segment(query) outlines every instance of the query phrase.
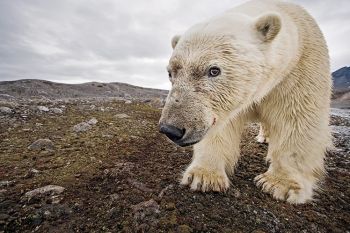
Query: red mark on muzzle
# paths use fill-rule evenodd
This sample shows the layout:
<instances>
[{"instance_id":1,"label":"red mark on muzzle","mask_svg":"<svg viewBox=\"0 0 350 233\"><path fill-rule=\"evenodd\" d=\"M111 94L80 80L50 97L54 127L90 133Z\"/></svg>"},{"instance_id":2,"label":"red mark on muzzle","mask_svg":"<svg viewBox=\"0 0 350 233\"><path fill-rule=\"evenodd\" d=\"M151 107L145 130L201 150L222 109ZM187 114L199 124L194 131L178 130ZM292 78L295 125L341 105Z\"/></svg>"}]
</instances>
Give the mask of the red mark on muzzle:
<instances>
[{"instance_id":1,"label":"red mark on muzzle","mask_svg":"<svg viewBox=\"0 0 350 233\"><path fill-rule=\"evenodd\" d=\"M213 121L212 126L216 124L216 118L214 118Z\"/></svg>"}]
</instances>

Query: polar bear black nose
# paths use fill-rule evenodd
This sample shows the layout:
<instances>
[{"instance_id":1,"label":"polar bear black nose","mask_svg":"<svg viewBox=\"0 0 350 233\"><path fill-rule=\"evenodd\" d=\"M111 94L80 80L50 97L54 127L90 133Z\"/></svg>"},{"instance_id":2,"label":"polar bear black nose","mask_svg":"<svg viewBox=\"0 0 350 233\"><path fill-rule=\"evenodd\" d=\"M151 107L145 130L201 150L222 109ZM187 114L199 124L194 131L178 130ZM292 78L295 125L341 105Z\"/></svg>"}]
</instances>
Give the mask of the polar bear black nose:
<instances>
[{"instance_id":1,"label":"polar bear black nose","mask_svg":"<svg viewBox=\"0 0 350 233\"><path fill-rule=\"evenodd\" d=\"M185 133L185 129L180 129L174 126L166 124L162 124L161 122L160 127L160 133L162 133L166 135L169 139L175 142L179 140L183 137Z\"/></svg>"}]
</instances>

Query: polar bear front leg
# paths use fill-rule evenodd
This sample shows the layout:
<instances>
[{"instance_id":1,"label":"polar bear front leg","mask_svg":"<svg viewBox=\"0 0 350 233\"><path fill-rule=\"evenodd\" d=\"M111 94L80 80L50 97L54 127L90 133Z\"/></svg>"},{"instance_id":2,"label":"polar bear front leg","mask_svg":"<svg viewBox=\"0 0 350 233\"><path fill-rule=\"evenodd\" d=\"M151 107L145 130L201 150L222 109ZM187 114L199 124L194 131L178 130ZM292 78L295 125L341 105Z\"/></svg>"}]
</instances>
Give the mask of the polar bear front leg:
<instances>
[{"instance_id":1,"label":"polar bear front leg","mask_svg":"<svg viewBox=\"0 0 350 233\"><path fill-rule=\"evenodd\" d=\"M269 167L268 171L256 177L255 180L258 187L261 187L263 192L270 193L276 200L283 200L293 204L298 204L305 203L313 199L313 189L315 188L315 184L317 180L312 174L307 174L306 172L302 172L290 166L282 166L275 161Z\"/></svg>"},{"instance_id":2,"label":"polar bear front leg","mask_svg":"<svg viewBox=\"0 0 350 233\"><path fill-rule=\"evenodd\" d=\"M191 190L200 190L204 192L209 191L226 191L230 184L230 182L225 170L226 164L222 149L222 147L225 145L219 146L220 142L214 139L210 140L205 140L194 146L194 151L193 160L182 176L181 184L190 186Z\"/></svg>"},{"instance_id":3,"label":"polar bear front leg","mask_svg":"<svg viewBox=\"0 0 350 233\"><path fill-rule=\"evenodd\" d=\"M191 190L199 190L204 192L211 191L223 192L229 188L230 184L228 174L233 173L234 167L239 157L239 149L240 137L242 125L236 121L236 123L230 122L227 127L225 127L217 133L206 136L203 140L194 146L194 153L192 162L186 170L181 181L181 184L190 186Z\"/></svg>"},{"instance_id":4,"label":"polar bear front leg","mask_svg":"<svg viewBox=\"0 0 350 233\"><path fill-rule=\"evenodd\" d=\"M267 159L270 163L269 169L264 173L255 178L258 187L261 187L263 191L271 194L276 200L285 200L290 203L295 204L305 203L313 199L314 189L317 189L317 183L324 173L324 156L327 143L314 140L307 140L298 135L297 138L288 138L285 142L281 142L281 136L274 137L271 141ZM292 141L296 144L292 145L291 141Z\"/></svg>"}]
</instances>

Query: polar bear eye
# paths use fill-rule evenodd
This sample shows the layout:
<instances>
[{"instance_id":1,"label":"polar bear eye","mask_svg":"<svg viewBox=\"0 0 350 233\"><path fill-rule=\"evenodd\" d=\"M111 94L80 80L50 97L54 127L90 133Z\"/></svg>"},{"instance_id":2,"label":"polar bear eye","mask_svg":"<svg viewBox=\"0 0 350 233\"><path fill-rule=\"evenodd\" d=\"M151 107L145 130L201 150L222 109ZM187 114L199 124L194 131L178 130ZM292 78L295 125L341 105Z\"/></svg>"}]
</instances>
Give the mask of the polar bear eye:
<instances>
[{"instance_id":1,"label":"polar bear eye","mask_svg":"<svg viewBox=\"0 0 350 233\"><path fill-rule=\"evenodd\" d=\"M215 77L219 76L221 72L220 68L216 67L211 67L208 72L208 76L211 77Z\"/></svg>"},{"instance_id":2,"label":"polar bear eye","mask_svg":"<svg viewBox=\"0 0 350 233\"><path fill-rule=\"evenodd\" d=\"M168 74L169 78L173 78L172 77L171 71L168 71Z\"/></svg>"}]
</instances>

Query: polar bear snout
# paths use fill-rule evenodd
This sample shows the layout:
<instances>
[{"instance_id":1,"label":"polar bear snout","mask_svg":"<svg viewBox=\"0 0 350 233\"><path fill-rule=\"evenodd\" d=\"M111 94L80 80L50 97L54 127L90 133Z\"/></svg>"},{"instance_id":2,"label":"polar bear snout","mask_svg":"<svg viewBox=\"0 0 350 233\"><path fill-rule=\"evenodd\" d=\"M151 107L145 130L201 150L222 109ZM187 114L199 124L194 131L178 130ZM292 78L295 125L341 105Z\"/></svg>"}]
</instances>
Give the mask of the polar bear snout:
<instances>
[{"instance_id":1,"label":"polar bear snout","mask_svg":"<svg viewBox=\"0 0 350 233\"><path fill-rule=\"evenodd\" d=\"M178 145L183 147L192 145L198 143L206 134L208 130L212 125L210 119L207 120L206 117L201 115L200 113L209 112L203 110L199 107L194 108L190 109L186 106L182 106L182 110L174 108L171 104L166 105L163 110L161 118L159 122L159 132L163 134L169 138L173 142ZM191 111L196 110L198 111Z\"/></svg>"},{"instance_id":2,"label":"polar bear snout","mask_svg":"<svg viewBox=\"0 0 350 233\"><path fill-rule=\"evenodd\" d=\"M174 85L170 91L159 121L159 132L167 136L172 142L183 147L192 145L197 143L204 138L207 132L212 125L213 120L211 108L209 107L209 103L202 98L195 92L191 88L192 84L187 81L187 87Z\"/></svg>"},{"instance_id":3,"label":"polar bear snout","mask_svg":"<svg viewBox=\"0 0 350 233\"><path fill-rule=\"evenodd\" d=\"M174 142L176 142L182 139L186 131L186 129L181 129L175 126L167 124L161 123L159 132L165 134L168 138Z\"/></svg>"},{"instance_id":4,"label":"polar bear snout","mask_svg":"<svg viewBox=\"0 0 350 233\"><path fill-rule=\"evenodd\" d=\"M173 125L168 124L161 122L160 121L159 128L159 132L166 135L170 140L179 146L184 147L193 145L197 143L202 139L205 134L206 130L202 130L200 131L183 128L179 128Z\"/></svg>"}]
</instances>

